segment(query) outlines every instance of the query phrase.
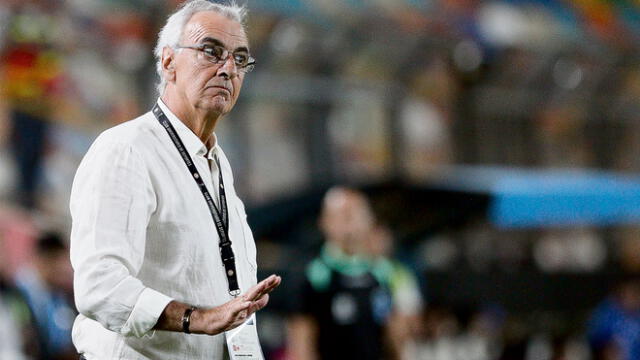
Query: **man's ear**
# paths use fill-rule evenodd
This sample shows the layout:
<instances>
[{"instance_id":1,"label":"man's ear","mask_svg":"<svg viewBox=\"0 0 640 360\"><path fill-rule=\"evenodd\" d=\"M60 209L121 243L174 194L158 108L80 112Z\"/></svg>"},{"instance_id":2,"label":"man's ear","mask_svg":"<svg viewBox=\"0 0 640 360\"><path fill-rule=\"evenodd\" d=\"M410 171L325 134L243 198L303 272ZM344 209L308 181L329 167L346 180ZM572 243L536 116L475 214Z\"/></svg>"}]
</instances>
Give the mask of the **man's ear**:
<instances>
[{"instance_id":1,"label":"man's ear","mask_svg":"<svg viewBox=\"0 0 640 360\"><path fill-rule=\"evenodd\" d=\"M174 57L175 53L173 49L169 47L164 47L163 49L161 63L162 66L164 79L168 82L174 82L176 77L175 68L175 59Z\"/></svg>"}]
</instances>

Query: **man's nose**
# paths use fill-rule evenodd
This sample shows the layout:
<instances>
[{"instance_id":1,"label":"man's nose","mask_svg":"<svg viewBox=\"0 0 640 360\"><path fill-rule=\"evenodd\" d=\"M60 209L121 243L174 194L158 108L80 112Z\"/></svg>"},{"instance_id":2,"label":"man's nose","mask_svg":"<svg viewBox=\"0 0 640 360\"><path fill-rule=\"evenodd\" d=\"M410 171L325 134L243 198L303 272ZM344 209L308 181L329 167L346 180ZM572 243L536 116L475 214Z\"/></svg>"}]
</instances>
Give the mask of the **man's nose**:
<instances>
[{"instance_id":1,"label":"man's nose","mask_svg":"<svg viewBox=\"0 0 640 360\"><path fill-rule=\"evenodd\" d=\"M218 70L218 75L222 76L229 79L233 79L238 76L238 69L234 61L233 56L229 55L227 59L223 62Z\"/></svg>"}]
</instances>

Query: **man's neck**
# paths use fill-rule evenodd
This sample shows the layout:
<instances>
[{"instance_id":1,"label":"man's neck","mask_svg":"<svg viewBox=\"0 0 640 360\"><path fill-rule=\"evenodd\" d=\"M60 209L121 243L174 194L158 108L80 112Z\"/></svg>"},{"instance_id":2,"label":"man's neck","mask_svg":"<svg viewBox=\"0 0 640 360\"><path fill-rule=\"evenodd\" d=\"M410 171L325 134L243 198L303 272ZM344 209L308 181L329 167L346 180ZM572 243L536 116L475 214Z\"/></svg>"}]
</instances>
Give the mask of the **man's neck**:
<instances>
[{"instance_id":1,"label":"man's neck","mask_svg":"<svg viewBox=\"0 0 640 360\"><path fill-rule=\"evenodd\" d=\"M214 144L213 137L212 135L219 117L220 116L212 116L201 111L189 105L187 100L166 92L160 97L163 102L179 120L183 122L207 147L209 150Z\"/></svg>"}]
</instances>

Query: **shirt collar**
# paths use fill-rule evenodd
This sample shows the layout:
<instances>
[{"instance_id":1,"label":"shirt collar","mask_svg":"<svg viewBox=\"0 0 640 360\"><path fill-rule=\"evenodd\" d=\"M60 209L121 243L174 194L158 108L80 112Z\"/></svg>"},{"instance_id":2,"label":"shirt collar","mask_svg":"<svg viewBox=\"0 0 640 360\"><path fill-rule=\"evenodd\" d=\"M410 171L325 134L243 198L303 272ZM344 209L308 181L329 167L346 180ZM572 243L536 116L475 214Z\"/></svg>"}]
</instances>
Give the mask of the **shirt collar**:
<instances>
[{"instance_id":1,"label":"shirt collar","mask_svg":"<svg viewBox=\"0 0 640 360\"><path fill-rule=\"evenodd\" d=\"M339 247L329 243L326 243L322 249L321 256L325 264L337 271L350 276L358 276L363 274L371 269L371 263L366 258L361 255L348 255L342 251Z\"/></svg>"},{"instance_id":2,"label":"shirt collar","mask_svg":"<svg viewBox=\"0 0 640 360\"><path fill-rule=\"evenodd\" d=\"M157 102L162 111L163 111L177 132L180 138L184 144L188 152L192 156L205 156L210 159L213 159L214 154L216 154L218 150L218 143L216 134L214 132L212 137L213 145L211 150L207 150L207 147L195 133L190 129L165 105L160 97Z\"/></svg>"}]
</instances>

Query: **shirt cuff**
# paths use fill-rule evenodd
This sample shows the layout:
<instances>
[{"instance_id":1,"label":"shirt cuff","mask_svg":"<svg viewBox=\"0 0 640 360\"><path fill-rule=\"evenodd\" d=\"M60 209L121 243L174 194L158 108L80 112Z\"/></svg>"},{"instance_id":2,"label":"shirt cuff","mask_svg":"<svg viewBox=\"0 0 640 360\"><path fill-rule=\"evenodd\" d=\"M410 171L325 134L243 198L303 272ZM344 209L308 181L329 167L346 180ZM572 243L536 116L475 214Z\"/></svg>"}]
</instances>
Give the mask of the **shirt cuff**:
<instances>
[{"instance_id":1,"label":"shirt cuff","mask_svg":"<svg viewBox=\"0 0 640 360\"><path fill-rule=\"evenodd\" d=\"M125 336L132 336L141 337L148 333L155 325L157 323L158 319L166 307L173 299L161 293L149 288L145 288L139 296L137 301L129 317L120 332Z\"/></svg>"}]
</instances>

